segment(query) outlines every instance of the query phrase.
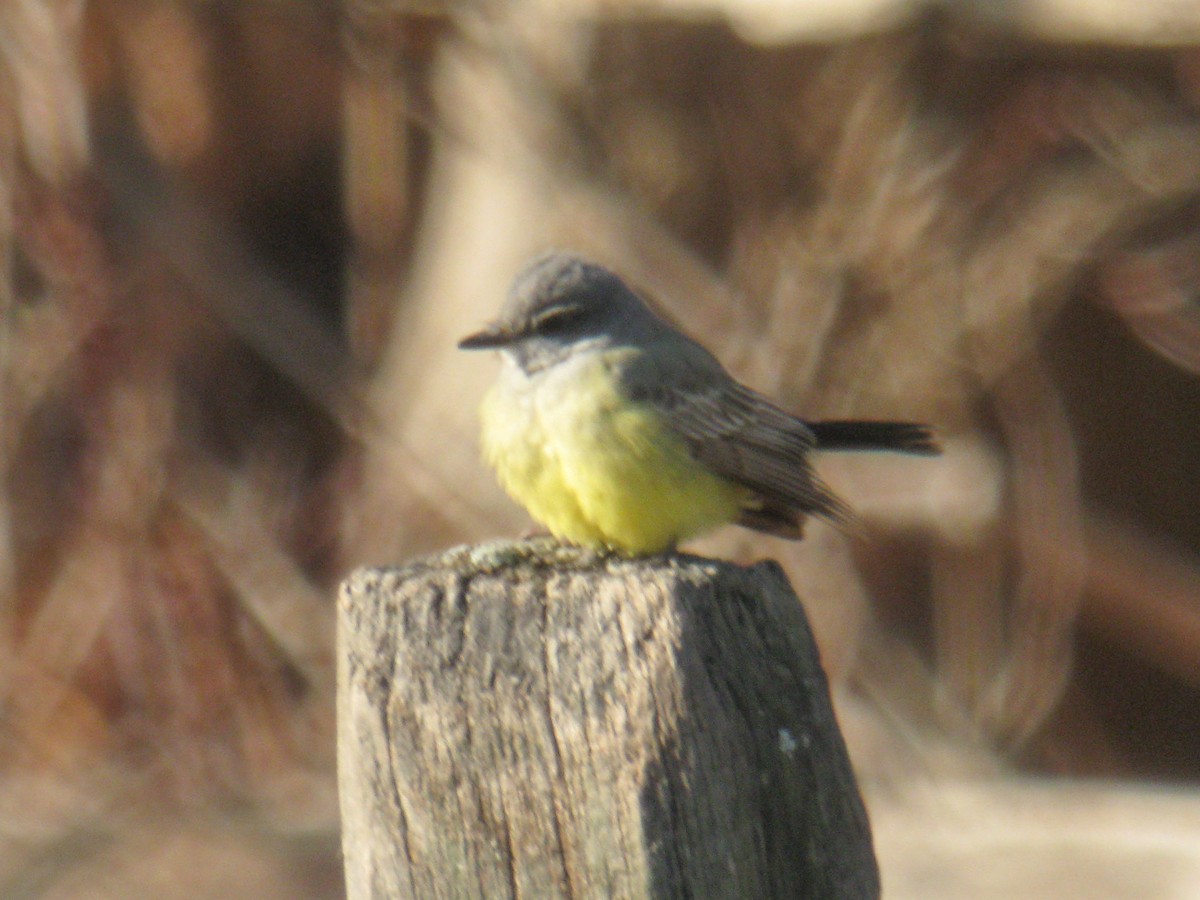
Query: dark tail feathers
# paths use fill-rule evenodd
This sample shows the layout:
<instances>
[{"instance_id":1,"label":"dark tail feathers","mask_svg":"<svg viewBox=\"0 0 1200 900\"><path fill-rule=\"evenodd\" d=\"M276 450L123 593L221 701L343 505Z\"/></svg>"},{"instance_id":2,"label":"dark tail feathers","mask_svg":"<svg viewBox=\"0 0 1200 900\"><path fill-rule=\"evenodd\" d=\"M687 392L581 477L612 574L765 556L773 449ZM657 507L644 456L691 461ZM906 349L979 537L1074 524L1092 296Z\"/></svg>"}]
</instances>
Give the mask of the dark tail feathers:
<instances>
[{"instance_id":1,"label":"dark tail feathers","mask_svg":"<svg viewBox=\"0 0 1200 900\"><path fill-rule=\"evenodd\" d=\"M941 453L930 426L914 423L883 421L832 420L807 423L815 436L817 450L890 451L928 455Z\"/></svg>"}]
</instances>

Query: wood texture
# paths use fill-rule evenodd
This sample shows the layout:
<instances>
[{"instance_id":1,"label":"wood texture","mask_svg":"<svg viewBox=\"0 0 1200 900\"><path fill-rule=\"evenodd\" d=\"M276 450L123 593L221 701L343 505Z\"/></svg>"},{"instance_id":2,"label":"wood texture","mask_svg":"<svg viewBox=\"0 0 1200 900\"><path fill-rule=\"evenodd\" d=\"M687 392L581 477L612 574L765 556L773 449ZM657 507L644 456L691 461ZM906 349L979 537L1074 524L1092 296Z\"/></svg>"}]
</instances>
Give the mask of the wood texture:
<instances>
[{"instance_id":1,"label":"wood texture","mask_svg":"<svg viewBox=\"0 0 1200 900\"><path fill-rule=\"evenodd\" d=\"M542 541L461 548L397 569L361 569L343 584L339 606L339 774L349 898L521 897L860 898L878 896L878 877L867 820L829 700L827 685L803 612L780 569L771 562L747 568L682 555L629 562Z\"/></svg>"}]
</instances>

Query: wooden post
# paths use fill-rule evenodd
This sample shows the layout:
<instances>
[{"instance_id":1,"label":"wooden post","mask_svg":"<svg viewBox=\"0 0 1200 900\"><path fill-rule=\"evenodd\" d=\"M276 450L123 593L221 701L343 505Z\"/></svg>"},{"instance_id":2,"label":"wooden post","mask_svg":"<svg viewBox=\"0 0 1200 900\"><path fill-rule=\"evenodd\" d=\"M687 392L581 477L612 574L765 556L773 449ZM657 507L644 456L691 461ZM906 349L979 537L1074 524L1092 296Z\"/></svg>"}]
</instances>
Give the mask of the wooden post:
<instances>
[{"instance_id":1,"label":"wooden post","mask_svg":"<svg viewBox=\"0 0 1200 900\"><path fill-rule=\"evenodd\" d=\"M743 567L684 555L626 561L541 540L460 548L400 568L358 570L342 586L339 604L338 748L344 853L349 900L372 898L877 898L879 882L866 815L831 707L827 685L801 606L776 563Z\"/></svg>"}]
</instances>

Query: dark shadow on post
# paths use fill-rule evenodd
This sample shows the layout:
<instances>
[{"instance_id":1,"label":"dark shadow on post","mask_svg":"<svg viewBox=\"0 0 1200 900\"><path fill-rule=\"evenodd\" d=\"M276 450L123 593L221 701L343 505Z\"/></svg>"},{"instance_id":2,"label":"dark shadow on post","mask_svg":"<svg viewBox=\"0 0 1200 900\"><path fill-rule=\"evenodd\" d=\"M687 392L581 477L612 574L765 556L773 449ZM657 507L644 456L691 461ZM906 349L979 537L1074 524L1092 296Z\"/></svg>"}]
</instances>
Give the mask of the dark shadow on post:
<instances>
[{"instance_id":1,"label":"dark shadow on post","mask_svg":"<svg viewBox=\"0 0 1200 900\"><path fill-rule=\"evenodd\" d=\"M769 561L747 569L723 565L716 602L710 589L684 584L678 597L681 628L679 662L682 679L683 721L696 727L662 747L664 758L647 772L642 804L646 834L674 833L683 819L706 822L698 838L710 835L719 842L709 847L686 846L707 856L703 861L678 857L679 844L665 844L652 858L654 897L742 897L807 898L879 896L879 884L867 819L830 702L827 683L806 618L779 565ZM745 675L753 667L759 677Z\"/></svg>"},{"instance_id":2,"label":"dark shadow on post","mask_svg":"<svg viewBox=\"0 0 1200 900\"><path fill-rule=\"evenodd\" d=\"M777 565L745 567L682 556L624 561L541 541L459 549L399 569L362 570L344 583L339 608L339 777L349 898L438 897L870 898L878 896L879 882L867 822L802 609Z\"/></svg>"}]
</instances>

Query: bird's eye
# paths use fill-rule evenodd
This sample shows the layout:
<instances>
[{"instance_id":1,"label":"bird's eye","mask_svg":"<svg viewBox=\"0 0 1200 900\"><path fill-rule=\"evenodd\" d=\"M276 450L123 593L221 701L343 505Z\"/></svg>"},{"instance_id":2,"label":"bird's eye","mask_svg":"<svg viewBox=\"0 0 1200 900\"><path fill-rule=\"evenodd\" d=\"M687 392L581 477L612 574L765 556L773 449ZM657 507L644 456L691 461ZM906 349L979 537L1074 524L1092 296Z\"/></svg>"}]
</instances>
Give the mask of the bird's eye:
<instances>
[{"instance_id":1,"label":"bird's eye","mask_svg":"<svg viewBox=\"0 0 1200 900\"><path fill-rule=\"evenodd\" d=\"M535 317L532 323L532 331L537 334L544 335L551 335L564 333L578 325L584 317L584 310L577 306L564 306L549 310Z\"/></svg>"}]
</instances>

